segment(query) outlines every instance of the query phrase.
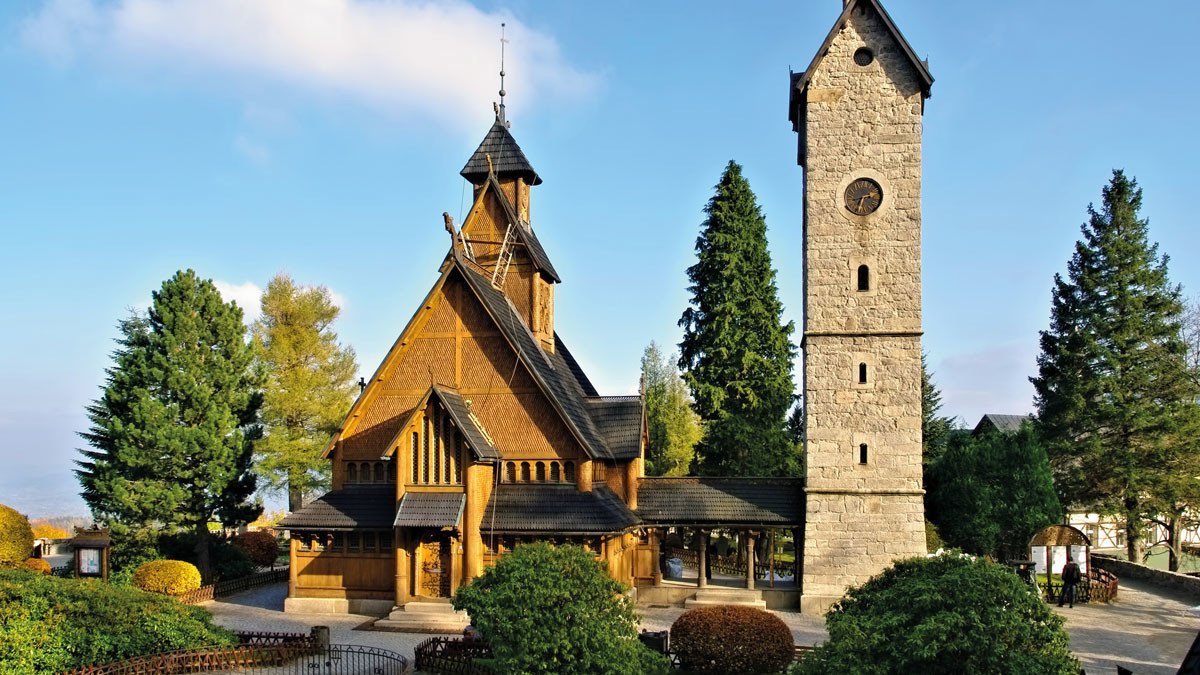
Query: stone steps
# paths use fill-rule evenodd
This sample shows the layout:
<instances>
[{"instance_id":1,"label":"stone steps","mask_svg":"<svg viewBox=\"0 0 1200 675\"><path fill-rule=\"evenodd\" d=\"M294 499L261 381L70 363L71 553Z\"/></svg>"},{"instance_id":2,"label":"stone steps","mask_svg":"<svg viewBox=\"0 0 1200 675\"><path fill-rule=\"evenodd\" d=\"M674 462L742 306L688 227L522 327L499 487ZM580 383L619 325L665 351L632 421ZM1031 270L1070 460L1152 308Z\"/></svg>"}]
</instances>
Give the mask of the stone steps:
<instances>
[{"instance_id":1,"label":"stone steps","mask_svg":"<svg viewBox=\"0 0 1200 675\"><path fill-rule=\"evenodd\" d=\"M736 605L757 607L766 610L766 603L762 598L762 592L755 590L713 587L698 589L694 597L685 600L684 605L687 608L720 605Z\"/></svg>"},{"instance_id":2,"label":"stone steps","mask_svg":"<svg viewBox=\"0 0 1200 675\"><path fill-rule=\"evenodd\" d=\"M413 601L402 606L394 608L388 616L375 622L373 627L403 632L442 634L460 634L469 623L469 618L465 612L455 611L449 603L443 602Z\"/></svg>"}]
</instances>

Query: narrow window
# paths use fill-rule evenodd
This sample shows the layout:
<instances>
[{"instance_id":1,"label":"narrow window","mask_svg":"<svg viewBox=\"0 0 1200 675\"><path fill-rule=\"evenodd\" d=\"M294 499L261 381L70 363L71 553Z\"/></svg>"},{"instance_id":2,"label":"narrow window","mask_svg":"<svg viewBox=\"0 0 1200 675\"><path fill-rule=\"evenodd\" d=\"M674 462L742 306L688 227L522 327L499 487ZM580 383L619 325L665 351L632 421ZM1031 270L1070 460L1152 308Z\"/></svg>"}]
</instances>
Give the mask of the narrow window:
<instances>
[{"instance_id":1,"label":"narrow window","mask_svg":"<svg viewBox=\"0 0 1200 675\"><path fill-rule=\"evenodd\" d=\"M419 482L419 433L415 431L412 434L411 444L412 444L411 452L412 462L412 475L411 482L415 484Z\"/></svg>"},{"instance_id":2,"label":"narrow window","mask_svg":"<svg viewBox=\"0 0 1200 675\"><path fill-rule=\"evenodd\" d=\"M389 461L387 464L387 482L392 484L396 483L397 477L397 472L396 465L395 461Z\"/></svg>"},{"instance_id":3,"label":"narrow window","mask_svg":"<svg viewBox=\"0 0 1200 675\"><path fill-rule=\"evenodd\" d=\"M347 551L356 552L361 549L361 534L356 532L351 532L347 534Z\"/></svg>"},{"instance_id":4,"label":"narrow window","mask_svg":"<svg viewBox=\"0 0 1200 675\"><path fill-rule=\"evenodd\" d=\"M865 292L870 290L870 271L867 265L863 264L858 267L857 272L857 290L861 292Z\"/></svg>"},{"instance_id":5,"label":"narrow window","mask_svg":"<svg viewBox=\"0 0 1200 675\"><path fill-rule=\"evenodd\" d=\"M358 483L358 474L357 465L353 463L348 463L347 470L346 483Z\"/></svg>"},{"instance_id":6,"label":"narrow window","mask_svg":"<svg viewBox=\"0 0 1200 675\"><path fill-rule=\"evenodd\" d=\"M860 363L858 367L858 380L859 384L866 384L868 381L868 367L866 363Z\"/></svg>"},{"instance_id":7,"label":"narrow window","mask_svg":"<svg viewBox=\"0 0 1200 675\"><path fill-rule=\"evenodd\" d=\"M859 445L859 464L868 464L868 445L864 443Z\"/></svg>"},{"instance_id":8,"label":"narrow window","mask_svg":"<svg viewBox=\"0 0 1200 675\"><path fill-rule=\"evenodd\" d=\"M444 449L444 444L440 426L442 417L440 411L437 407L431 406L433 410L432 443L432 464L433 466L432 483L435 484L441 483L441 459Z\"/></svg>"},{"instance_id":9,"label":"narrow window","mask_svg":"<svg viewBox=\"0 0 1200 675\"><path fill-rule=\"evenodd\" d=\"M362 534L363 550L368 552L376 550L376 533L372 532L367 532Z\"/></svg>"},{"instance_id":10,"label":"narrow window","mask_svg":"<svg viewBox=\"0 0 1200 675\"><path fill-rule=\"evenodd\" d=\"M390 531L379 533L379 547L381 552L386 552L390 551L394 548L393 543L393 533Z\"/></svg>"},{"instance_id":11,"label":"narrow window","mask_svg":"<svg viewBox=\"0 0 1200 675\"><path fill-rule=\"evenodd\" d=\"M564 473L565 481L570 482L575 482L575 468L573 462L569 461L564 464Z\"/></svg>"},{"instance_id":12,"label":"narrow window","mask_svg":"<svg viewBox=\"0 0 1200 675\"><path fill-rule=\"evenodd\" d=\"M330 536L328 548L332 551L340 552L344 552L344 538L342 533L332 533Z\"/></svg>"},{"instance_id":13,"label":"narrow window","mask_svg":"<svg viewBox=\"0 0 1200 675\"><path fill-rule=\"evenodd\" d=\"M426 416L424 420L422 473L422 483L428 484L430 477L430 457L431 449L430 445L431 427L430 417Z\"/></svg>"},{"instance_id":14,"label":"narrow window","mask_svg":"<svg viewBox=\"0 0 1200 675\"><path fill-rule=\"evenodd\" d=\"M528 462L522 462L521 467L521 482L530 482L530 466Z\"/></svg>"},{"instance_id":15,"label":"narrow window","mask_svg":"<svg viewBox=\"0 0 1200 675\"><path fill-rule=\"evenodd\" d=\"M376 483L381 483L385 482L385 470L382 462L376 462L373 466L373 473L372 480Z\"/></svg>"},{"instance_id":16,"label":"narrow window","mask_svg":"<svg viewBox=\"0 0 1200 675\"><path fill-rule=\"evenodd\" d=\"M543 483L546 479L546 467L544 462L536 462L536 480Z\"/></svg>"},{"instance_id":17,"label":"narrow window","mask_svg":"<svg viewBox=\"0 0 1200 675\"><path fill-rule=\"evenodd\" d=\"M444 482L448 483L452 483L453 467L453 456L456 449L455 440L453 435L448 427L447 420L449 419L448 415L442 415L442 429L443 469L443 474Z\"/></svg>"},{"instance_id":18,"label":"narrow window","mask_svg":"<svg viewBox=\"0 0 1200 675\"><path fill-rule=\"evenodd\" d=\"M558 462L552 462L550 466L550 480L553 482L561 482L561 475L560 466Z\"/></svg>"},{"instance_id":19,"label":"narrow window","mask_svg":"<svg viewBox=\"0 0 1200 675\"><path fill-rule=\"evenodd\" d=\"M359 466L359 473L361 482L368 483L371 481L371 473L370 464L366 462L362 462Z\"/></svg>"},{"instance_id":20,"label":"narrow window","mask_svg":"<svg viewBox=\"0 0 1200 675\"><path fill-rule=\"evenodd\" d=\"M512 483L518 482L517 481L516 464L513 462L508 462L506 466L507 476L507 482Z\"/></svg>"}]
</instances>

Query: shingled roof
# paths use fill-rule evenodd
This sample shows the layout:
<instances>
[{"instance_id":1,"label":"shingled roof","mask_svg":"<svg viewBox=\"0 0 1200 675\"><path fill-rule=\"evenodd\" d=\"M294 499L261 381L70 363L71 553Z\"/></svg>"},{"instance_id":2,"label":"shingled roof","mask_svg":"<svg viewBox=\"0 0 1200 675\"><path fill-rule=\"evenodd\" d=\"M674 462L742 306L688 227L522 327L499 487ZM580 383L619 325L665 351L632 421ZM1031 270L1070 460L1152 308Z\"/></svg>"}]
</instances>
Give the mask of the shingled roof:
<instances>
[{"instance_id":1,"label":"shingled roof","mask_svg":"<svg viewBox=\"0 0 1200 675\"><path fill-rule=\"evenodd\" d=\"M637 514L650 525L798 526L803 522L804 510L803 481L799 479L775 478L648 478L639 481Z\"/></svg>"},{"instance_id":2,"label":"shingled roof","mask_svg":"<svg viewBox=\"0 0 1200 675\"><path fill-rule=\"evenodd\" d=\"M613 454L618 457L636 457L640 455L642 431L642 402L640 396L611 396L588 398L586 401L590 414Z\"/></svg>"},{"instance_id":3,"label":"shingled roof","mask_svg":"<svg viewBox=\"0 0 1200 675\"><path fill-rule=\"evenodd\" d=\"M433 386L432 391L441 401L456 425L461 431L466 442L479 460L493 460L501 457L490 438L475 415L471 413L464 399L454 390L439 386Z\"/></svg>"},{"instance_id":4,"label":"shingled roof","mask_svg":"<svg viewBox=\"0 0 1200 675\"><path fill-rule=\"evenodd\" d=\"M991 429L1004 433L1014 433L1020 430L1023 424L1033 420L1032 415L991 414L984 414L972 432L977 435Z\"/></svg>"},{"instance_id":5,"label":"shingled roof","mask_svg":"<svg viewBox=\"0 0 1200 675\"><path fill-rule=\"evenodd\" d=\"M494 323L514 348L552 405L590 457L602 459L626 458L627 454L616 455L609 447L590 413L579 381L566 361L561 355L543 350L507 296L463 262L455 249L452 257L457 268L493 319Z\"/></svg>"},{"instance_id":6,"label":"shingled roof","mask_svg":"<svg viewBox=\"0 0 1200 675\"><path fill-rule=\"evenodd\" d=\"M525 483L521 484L499 484L493 492L485 513L483 530L511 534L527 534L550 533L565 535L578 534L598 534L624 532L641 522L609 488L597 486L590 492L581 492L573 485L542 485Z\"/></svg>"},{"instance_id":7,"label":"shingled roof","mask_svg":"<svg viewBox=\"0 0 1200 675\"><path fill-rule=\"evenodd\" d=\"M509 131L504 123L497 119L460 173L467 180L476 184L480 183L489 176L488 156L490 157L493 171L497 176L507 176L511 175L522 176L531 185L539 185L542 181Z\"/></svg>"},{"instance_id":8,"label":"shingled roof","mask_svg":"<svg viewBox=\"0 0 1200 675\"><path fill-rule=\"evenodd\" d=\"M334 530L391 529L395 513L395 485L362 485L331 491L280 520L280 528L290 530Z\"/></svg>"},{"instance_id":9,"label":"shingled roof","mask_svg":"<svg viewBox=\"0 0 1200 675\"><path fill-rule=\"evenodd\" d=\"M465 494L460 492L407 492L402 498L396 512L394 525L398 527L432 527L437 528L454 527L459 523L465 502Z\"/></svg>"}]
</instances>

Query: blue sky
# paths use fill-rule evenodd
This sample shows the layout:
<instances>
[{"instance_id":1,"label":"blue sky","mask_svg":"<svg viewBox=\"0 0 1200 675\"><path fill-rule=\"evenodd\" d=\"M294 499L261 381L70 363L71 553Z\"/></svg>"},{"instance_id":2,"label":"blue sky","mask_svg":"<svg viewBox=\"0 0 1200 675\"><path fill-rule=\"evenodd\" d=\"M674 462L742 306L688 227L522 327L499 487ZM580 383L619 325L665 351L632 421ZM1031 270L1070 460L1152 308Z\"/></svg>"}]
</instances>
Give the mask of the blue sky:
<instances>
[{"instance_id":1,"label":"blue sky","mask_svg":"<svg viewBox=\"0 0 1200 675\"><path fill-rule=\"evenodd\" d=\"M766 214L786 317L799 323L801 179L786 109L788 68L804 69L840 11L840 0L745 3L542 2L420 3L400 0L17 0L0 4L0 298L6 310L0 357L0 500L34 515L84 512L71 471L86 406L99 392L118 320L177 269L191 267L244 300L282 269L302 283L327 285L344 304L338 332L358 353L362 371L371 372L432 283L448 243L439 214L461 215L468 194L458 172L492 122L501 21L508 23L508 98L512 132L546 182L533 193L532 221L564 280L557 293L557 327L603 392L634 391L641 352L651 340L674 345L702 209L727 160L741 162ZM924 343L949 413L971 424L983 413L1029 411L1037 334L1047 323L1051 277L1064 269L1087 209L1116 166L1140 179L1153 237L1172 258L1171 276L1196 298L1200 275L1193 263L1200 240L1193 218L1200 142L1191 122L1198 104L1191 29L1200 19L1195 3L884 0L890 12L937 79L925 115L924 198Z\"/></svg>"}]
</instances>

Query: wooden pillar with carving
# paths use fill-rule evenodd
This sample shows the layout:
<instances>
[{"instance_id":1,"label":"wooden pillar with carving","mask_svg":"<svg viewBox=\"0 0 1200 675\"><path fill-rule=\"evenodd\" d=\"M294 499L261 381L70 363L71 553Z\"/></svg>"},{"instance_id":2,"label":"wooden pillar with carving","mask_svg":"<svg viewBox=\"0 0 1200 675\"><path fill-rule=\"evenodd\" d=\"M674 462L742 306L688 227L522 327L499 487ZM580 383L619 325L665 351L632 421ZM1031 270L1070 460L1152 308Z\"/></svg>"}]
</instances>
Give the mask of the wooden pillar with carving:
<instances>
[{"instance_id":1,"label":"wooden pillar with carving","mask_svg":"<svg viewBox=\"0 0 1200 675\"><path fill-rule=\"evenodd\" d=\"M755 532L747 530L746 535L746 588L750 590L754 590L756 577L755 568Z\"/></svg>"},{"instance_id":2,"label":"wooden pillar with carving","mask_svg":"<svg viewBox=\"0 0 1200 675\"><path fill-rule=\"evenodd\" d=\"M697 543L697 553L698 569L697 588L705 588L707 585L707 576L705 572L707 565L708 532L702 529L697 529L695 539Z\"/></svg>"}]
</instances>

